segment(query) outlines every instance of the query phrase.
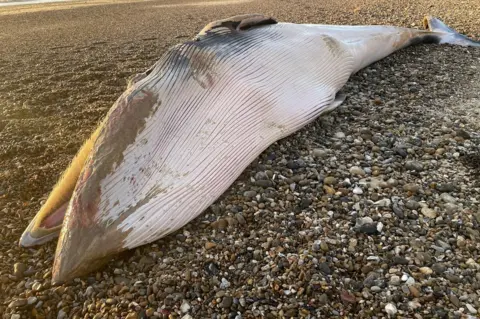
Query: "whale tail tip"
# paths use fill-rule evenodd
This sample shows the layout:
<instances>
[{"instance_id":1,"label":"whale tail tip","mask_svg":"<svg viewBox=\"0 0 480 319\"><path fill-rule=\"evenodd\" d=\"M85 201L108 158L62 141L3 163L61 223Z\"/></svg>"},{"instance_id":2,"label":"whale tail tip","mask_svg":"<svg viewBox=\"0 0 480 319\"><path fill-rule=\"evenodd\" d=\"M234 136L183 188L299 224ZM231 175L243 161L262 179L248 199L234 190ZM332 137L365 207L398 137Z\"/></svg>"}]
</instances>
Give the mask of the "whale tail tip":
<instances>
[{"instance_id":1,"label":"whale tail tip","mask_svg":"<svg viewBox=\"0 0 480 319\"><path fill-rule=\"evenodd\" d=\"M462 34L459 33L453 29L448 26L443 22L439 19L431 16L425 16L423 20L423 24L426 29L434 33L440 37L440 43L450 44L455 45L467 46L480 47L480 42L475 41Z\"/></svg>"}]
</instances>

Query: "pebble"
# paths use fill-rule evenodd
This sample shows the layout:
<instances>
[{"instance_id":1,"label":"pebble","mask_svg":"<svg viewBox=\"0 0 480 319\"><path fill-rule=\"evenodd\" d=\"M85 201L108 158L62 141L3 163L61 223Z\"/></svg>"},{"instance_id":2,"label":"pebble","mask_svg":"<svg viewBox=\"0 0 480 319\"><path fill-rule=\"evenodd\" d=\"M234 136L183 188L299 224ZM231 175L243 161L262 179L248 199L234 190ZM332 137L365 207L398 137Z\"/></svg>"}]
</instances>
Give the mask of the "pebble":
<instances>
[{"instance_id":1,"label":"pebble","mask_svg":"<svg viewBox=\"0 0 480 319\"><path fill-rule=\"evenodd\" d=\"M224 296L223 298L220 306L223 308L230 308L233 302L233 298L230 296Z\"/></svg>"},{"instance_id":2,"label":"pebble","mask_svg":"<svg viewBox=\"0 0 480 319\"><path fill-rule=\"evenodd\" d=\"M364 176L366 175L365 171L361 168L357 166L352 166L349 170L350 174L356 176L354 175L359 176Z\"/></svg>"},{"instance_id":3,"label":"pebble","mask_svg":"<svg viewBox=\"0 0 480 319\"><path fill-rule=\"evenodd\" d=\"M456 199L454 197L447 193L442 193L440 196L440 197L443 201L447 203L451 203L451 204L456 202Z\"/></svg>"},{"instance_id":4,"label":"pebble","mask_svg":"<svg viewBox=\"0 0 480 319\"><path fill-rule=\"evenodd\" d=\"M471 304L467 303L465 305L468 311L472 314L477 314L477 311Z\"/></svg>"},{"instance_id":5,"label":"pebble","mask_svg":"<svg viewBox=\"0 0 480 319\"><path fill-rule=\"evenodd\" d=\"M396 306L392 303L387 303L385 307L385 312L386 312L388 316L394 316L397 312L398 311Z\"/></svg>"},{"instance_id":6,"label":"pebble","mask_svg":"<svg viewBox=\"0 0 480 319\"><path fill-rule=\"evenodd\" d=\"M16 278L18 279L23 278L24 274L24 273L27 269L27 266L23 263L15 263L14 265L14 269L13 273Z\"/></svg>"},{"instance_id":7,"label":"pebble","mask_svg":"<svg viewBox=\"0 0 480 319\"><path fill-rule=\"evenodd\" d=\"M436 211L432 209L427 207L423 207L421 210L421 212L425 217L432 218L432 219L437 217L437 215Z\"/></svg>"},{"instance_id":8,"label":"pebble","mask_svg":"<svg viewBox=\"0 0 480 319\"><path fill-rule=\"evenodd\" d=\"M390 284L396 286L400 284L401 282L401 280L399 276L395 275L393 275L390 279Z\"/></svg>"},{"instance_id":9,"label":"pebble","mask_svg":"<svg viewBox=\"0 0 480 319\"><path fill-rule=\"evenodd\" d=\"M216 243L212 242L206 242L205 245L205 249L207 249L208 250L213 248L217 246Z\"/></svg>"},{"instance_id":10,"label":"pebble","mask_svg":"<svg viewBox=\"0 0 480 319\"><path fill-rule=\"evenodd\" d=\"M409 200L405 203L405 207L409 208L407 209L415 210L419 208L420 206L420 205L417 201L413 200Z\"/></svg>"},{"instance_id":11,"label":"pebble","mask_svg":"<svg viewBox=\"0 0 480 319\"><path fill-rule=\"evenodd\" d=\"M353 192L353 194L359 195L363 194L363 190L359 187L358 186L354 187L354 188L352 192Z\"/></svg>"},{"instance_id":12,"label":"pebble","mask_svg":"<svg viewBox=\"0 0 480 319\"><path fill-rule=\"evenodd\" d=\"M28 305L32 305L36 303L37 303L38 298L34 296L32 296L27 299L27 303Z\"/></svg>"},{"instance_id":13,"label":"pebble","mask_svg":"<svg viewBox=\"0 0 480 319\"><path fill-rule=\"evenodd\" d=\"M191 307L189 303L185 300L183 300L182 305L181 303L180 309L182 313L186 313L190 311Z\"/></svg>"},{"instance_id":14,"label":"pebble","mask_svg":"<svg viewBox=\"0 0 480 319\"><path fill-rule=\"evenodd\" d=\"M422 267L419 269L422 274L429 275L433 273L433 270L429 267Z\"/></svg>"},{"instance_id":15,"label":"pebble","mask_svg":"<svg viewBox=\"0 0 480 319\"><path fill-rule=\"evenodd\" d=\"M404 190L411 193L415 194L420 190L420 186L416 185L417 184L413 184L409 183L411 184L405 184L403 187Z\"/></svg>"},{"instance_id":16,"label":"pebble","mask_svg":"<svg viewBox=\"0 0 480 319\"><path fill-rule=\"evenodd\" d=\"M318 158L326 158L328 155L328 151L324 149L319 149L317 148L312 151L313 156L314 156Z\"/></svg>"},{"instance_id":17,"label":"pebble","mask_svg":"<svg viewBox=\"0 0 480 319\"><path fill-rule=\"evenodd\" d=\"M28 302L27 299L21 298L18 299L13 301L8 305L8 307L13 309L14 308L21 307L27 305Z\"/></svg>"},{"instance_id":18,"label":"pebble","mask_svg":"<svg viewBox=\"0 0 480 319\"><path fill-rule=\"evenodd\" d=\"M243 195L244 195L244 197L250 198L254 198L257 194L257 192L253 190L249 190L251 191L245 191Z\"/></svg>"},{"instance_id":19,"label":"pebble","mask_svg":"<svg viewBox=\"0 0 480 319\"><path fill-rule=\"evenodd\" d=\"M329 185L336 185L337 183L337 179L335 177L329 176L324 178L324 184Z\"/></svg>"},{"instance_id":20,"label":"pebble","mask_svg":"<svg viewBox=\"0 0 480 319\"><path fill-rule=\"evenodd\" d=\"M413 171L419 172L423 171L423 164L417 161L407 161L405 164L405 169Z\"/></svg>"}]
</instances>

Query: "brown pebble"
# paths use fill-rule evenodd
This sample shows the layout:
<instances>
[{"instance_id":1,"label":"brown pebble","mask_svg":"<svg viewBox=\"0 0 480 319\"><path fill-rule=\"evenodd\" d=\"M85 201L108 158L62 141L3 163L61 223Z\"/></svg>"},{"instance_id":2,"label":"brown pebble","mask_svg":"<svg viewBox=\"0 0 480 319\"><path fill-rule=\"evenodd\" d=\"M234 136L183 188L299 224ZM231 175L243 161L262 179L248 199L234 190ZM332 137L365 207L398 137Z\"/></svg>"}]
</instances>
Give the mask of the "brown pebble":
<instances>
[{"instance_id":1,"label":"brown pebble","mask_svg":"<svg viewBox=\"0 0 480 319\"><path fill-rule=\"evenodd\" d=\"M356 296L351 293L345 290L342 290L341 295L340 293L341 300L347 303L356 303Z\"/></svg>"},{"instance_id":2,"label":"brown pebble","mask_svg":"<svg viewBox=\"0 0 480 319\"><path fill-rule=\"evenodd\" d=\"M155 312L153 308L148 308L146 311L146 315L149 317L153 316L154 312Z\"/></svg>"},{"instance_id":3,"label":"brown pebble","mask_svg":"<svg viewBox=\"0 0 480 319\"><path fill-rule=\"evenodd\" d=\"M416 287L412 285L413 286L409 286L410 293L416 298L420 297L421 293L420 292Z\"/></svg>"},{"instance_id":4,"label":"brown pebble","mask_svg":"<svg viewBox=\"0 0 480 319\"><path fill-rule=\"evenodd\" d=\"M205 248L208 250L213 248L217 246L216 245L214 242L206 242L205 244Z\"/></svg>"}]
</instances>

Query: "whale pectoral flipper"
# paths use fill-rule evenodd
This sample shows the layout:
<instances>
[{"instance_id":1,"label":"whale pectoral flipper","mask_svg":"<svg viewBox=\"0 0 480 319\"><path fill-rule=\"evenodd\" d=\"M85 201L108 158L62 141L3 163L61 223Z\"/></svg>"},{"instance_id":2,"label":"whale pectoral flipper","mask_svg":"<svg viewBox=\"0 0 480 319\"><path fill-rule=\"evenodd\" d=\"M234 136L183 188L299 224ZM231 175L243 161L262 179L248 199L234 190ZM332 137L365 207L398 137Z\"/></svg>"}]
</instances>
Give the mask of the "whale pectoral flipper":
<instances>
[{"instance_id":1,"label":"whale pectoral flipper","mask_svg":"<svg viewBox=\"0 0 480 319\"><path fill-rule=\"evenodd\" d=\"M274 18L266 16L259 14L246 14L244 15L240 15L234 16L224 19L213 21L208 24L199 32L195 38L197 40L203 36L204 36L210 31L220 28L227 28L233 31L247 30L253 27L278 23Z\"/></svg>"}]
</instances>

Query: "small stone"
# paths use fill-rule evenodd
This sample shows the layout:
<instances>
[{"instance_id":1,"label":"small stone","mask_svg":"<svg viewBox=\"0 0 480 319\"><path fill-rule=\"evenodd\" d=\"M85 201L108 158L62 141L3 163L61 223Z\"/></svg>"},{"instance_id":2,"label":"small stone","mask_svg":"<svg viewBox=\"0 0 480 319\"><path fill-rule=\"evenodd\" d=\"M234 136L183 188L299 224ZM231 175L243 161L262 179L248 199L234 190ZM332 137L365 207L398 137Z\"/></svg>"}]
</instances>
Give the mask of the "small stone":
<instances>
[{"instance_id":1,"label":"small stone","mask_svg":"<svg viewBox=\"0 0 480 319\"><path fill-rule=\"evenodd\" d=\"M477 310L470 304L466 303L468 304L465 304L466 307L468 311L472 314L477 314Z\"/></svg>"},{"instance_id":2,"label":"small stone","mask_svg":"<svg viewBox=\"0 0 480 319\"><path fill-rule=\"evenodd\" d=\"M27 269L27 267L25 264L21 263L15 263L14 266L14 271L13 273L16 278L19 279L23 278L24 274Z\"/></svg>"},{"instance_id":3,"label":"small stone","mask_svg":"<svg viewBox=\"0 0 480 319\"><path fill-rule=\"evenodd\" d=\"M20 298L20 299L15 300L11 302L8 306L9 308L13 309L19 307L21 307L27 305L28 302L27 299Z\"/></svg>"},{"instance_id":4,"label":"small stone","mask_svg":"<svg viewBox=\"0 0 480 319\"><path fill-rule=\"evenodd\" d=\"M449 203L455 203L456 201L456 199L454 197L447 193L442 193L440 196L440 197L444 202Z\"/></svg>"},{"instance_id":5,"label":"small stone","mask_svg":"<svg viewBox=\"0 0 480 319\"><path fill-rule=\"evenodd\" d=\"M419 269L422 274L429 275L433 273L433 270L429 267L422 267Z\"/></svg>"},{"instance_id":6,"label":"small stone","mask_svg":"<svg viewBox=\"0 0 480 319\"><path fill-rule=\"evenodd\" d=\"M344 139L346 137L345 133L341 132L336 132L334 136L336 137L334 138L340 139Z\"/></svg>"},{"instance_id":7,"label":"small stone","mask_svg":"<svg viewBox=\"0 0 480 319\"><path fill-rule=\"evenodd\" d=\"M116 300L112 298L107 298L109 299L106 299L105 303L109 305L111 305L116 304Z\"/></svg>"},{"instance_id":8,"label":"small stone","mask_svg":"<svg viewBox=\"0 0 480 319\"><path fill-rule=\"evenodd\" d=\"M254 198L257 194L257 192L253 190L249 190L251 191L245 191L243 195L244 195L244 197L250 198Z\"/></svg>"},{"instance_id":9,"label":"small stone","mask_svg":"<svg viewBox=\"0 0 480 319\"><path fill-rule=\"evenodd\" d=\"M408 259L405 258L400 256L393 256L392 259L392 263L395 265L408 265L409 263Z\"/></svg>"},{"instance_id":10,"label":"small stone","mask_svg":"<svg viewBox=\"0 0 480 319\"><path fill-rule=\"evenodd\" d=\"M366 175L365 171L361 168L357 166L352 166L349 170L349 171L351 175L364 176Z\"/></svg>"},{"instance_id":11,"label":"small stone","mask_svg":"<svg viewBox=\"0 0 480 319\"><path fill-rule=\"evenodd\" d=\"M205 245L205 249L207 249L208 250L213 248L217 246L216 243L212 242L206 242Z\"/></svg>"},{"instance_id":12,"label":"small stone","mask_svg":"<svg viewBox=\"0 0 480 319\"><path fill-rule=\"evenodd\" d=\"M321 306L322 305L326 305L329 301L328 295L327 294L324 294L320 295L320 296L318 300Z\"/></svg>"},{"instance_id":13,"label":"small stone","mask_svg":"<svg viewBox=\"0 0 480 319\"><path fill-rule=\"evenodd\" d=\"M323 188L325 192L329 195L334 195L336 192L334 188L333 190L333 188L326 185L324 185Z\"/></svg>"},{"instance_id":14,"label":"small stone","mask_svg":"<svg viewBox=\"0 0 480 319\"><path fill-rule=\"evenodd\" d=\"M153 316L155 312L156 311L152 308L148 308L145 312L146 316L149 317Z\"/></svg>"},{"instance_id":15,"label":"small stone","mask_svg":"<svg viewBox=\"0 0 480 319\"><path fill-rule=\"evenodd\" d=\"M443 192L451 192L455 191L456 188L454 184L448 183L444 183L446 184L436 184L435 187L438 191Z\"/></svg>"},{"instance_id":16,"label":"small stone","mask_svg":"<svg viewBox=\"0 0 480 319\"><path fill-rule=\"evenodd\" d=\"M366 224L362 225L359 229L359 232L369 235L371 235L378 234L379 232L376 223L372 223L370 224Z\"/></svg>"},{"instance_id":17,"label":"small stone","mask_svg":"<svg viewBox=\"0 0 480 319\"><path fill-rule=\"evenodd\" d=\"M374 204L379 207L390 207L391 205L391 200L387 198L384 198L380 200L375 202Z\"/></svg>"},{"instance_id":18,"label":"small stone","mask_svg":"<svg viewBox=\"0 0 480 319\"><path fill-rule=\"evenodd\" d=\"M437 215L436 211L432 209L427 207L423 207L421 210L421 212L425 217L432 218L432 219L437 217Z\"/></svg>"},{"instance_id":19,"label":"small stone","mask_svg":"<svg viewBox=\"0 0 480 319\"><path fill-rule=\"evenodd\" d=\"M409 290L413 297L414 296L416 298L420 297L421 293L420 293L419 289L412 284L413 285L408 285L408 279L407 281L407 285ZM411 277L410 277L410 278L414 279Z\"/></svg>"},{"instance_id":20,"label":"small stone","mask_svg":"<svg viewBox=\"0 0 480 319\"><path fill-rule=\"evenodd\" d=\"M11 319L21 319L21 315L19 314L12 314L10 318Z\"/></svg>"},{"instance_id":21,"label":"small stone","mask_svg":"<svg viewBox=\"0 0 480 319\"><path fill-rule=\"evenodd\" d=\"M363 194L363 191L360 187L356 186L353 190L353 192L352 190L353 194L355 194L359 195Z\"/></svg>"},{"instance_id":22,"label":"small stone","mask_svg":"<svg viewBox=\"0 0 480 319\"><path fill-rule=\"evenodd\" d=\"M210 225L212 226L212 228L223 230L221 229L226 229L228 226L228 221L225 219L220 219Z\"/></svg>"},{"instance_id":23,"label":"small stone","mask_svg":"<svg viewBox=\"0 0 480 319\"><path fill-rule=\"evenodd\" d=\"M57 315L57 319L63 319L67 318L67 313L62 309L60 309Z\"/></svg>"},{"instance_id":24,"label":"small stone","mask_svg":"<svg viewBox=\"0 0 480 319\"><path fill-rule=\"evenodd\" d=\"M397 312L397 307L392 303L387 303L385 307L385 310L388 316L394 316Z\"/></svg>"},{"instance_id":25,"label":"small stone","mask_svg":"<svg viewBox=\"0 0 480 319\"><path fill-rule=\"evenodd\" d=\"M182 313L188 313L186 312L190 311L191 307L187 300L183 300L182 305L181 303L180 309Z\"/></svg>"},{"instance_id":26,"label":"small stone","mask_svg":"<svg viewBox=\"0 0 480 319\"><path fill-rule=\"evenodd\" d=\"M226 289L226 288L230 287L231 284L230 283L226 278L222 278L220 285L221 290L222 289Z\"/></svg>"},{"instance_id":27,"label":"small stone","mask_svg":"<svg viewBox=\"0 0 480 319\"><path fill-rule=\"evenodd\" d=\"M42 284L39 282L35 282L32 286L32 290L36 292L40 291L42 288Z\"/></svg>"},{"instance_id":28,"label":"small stone","mask_svg":"<svg viewBox=\"0 0 480 319\"><path fill-rule=\"evenodd\" d=\"M447 203L444 205L445 211L449 214L450 214L454 213L458 211L458 206L452 203Z\"/></svg>"},{"instance_id":29,"label":"small stone","mask_svg":"<svg viewBox=\"0 0 480 319\"><path fill-rule=\"evenodd\" d=\"M415 279L413 277L409 277L406 282L405 282L407 286L411 286L415 284Z\"/></svg>"},{"instance_id":30,"label":"small stone","mask_svg":"<svg viewBox=\"0 0 480 319\"><path fill-rule=\"evenodd\" d=\"M442 274L446 271L446 267L441 263L436 263L432 265L432 269L437 275L441 275Z\"/></svg>"},{"instance_id":31,"label":"small stone","mask_svg":"<svg viewBox=\"0 0 480 319\"><path fill-rule=\"evenodd\" d=\"M417 201L413 200L409 200L405 203L405 207L409 208L407 209L415 210L419 208L420 206L420 205Z\"/></svg>"},{"instance_id":32,"label":"small stone","mask_svg":"<svg viewBox=\"0 0 480 319\"><path fill-rule=\"evenodd\" d=\"M233 298L230 296L224 296L220 305L223 308L230 308L233 302Z\"/></svg>"},{"instance_id":33,"label":"small stone","mask_svg":"<svg viewBox=\"0 0 480 319\"><path fill-rule=\"evenodd\" d=\"M237 220L240 223L238 224L245 225L246 223L246 221L243 215L244 214L239 213L238 212L235 216Z\"/></svg>"},{"instance_id":34,"label":"small stone","mask_svg":"<svg viewBox=\"0 0 480 319\"><path fill-rule=\"evenodd\" d=\"M323 149L322 149L317 148L312 151L313 156L319 158L324 158L328 156L328 151Z\"/></svg>"},{"instance_id":35,"label":"small stone","mask_svg":"<svg viewBox=\"0 0 480 319\"><path fill-rule=\"evenodd\" d=\"M454 306L459 307L461 306L460 301L456 295L452 294L450 294L449 297L450 301Z\"/></svg>"},{"instance_id":36,"label":"small stone","mask_svg":"<svg viewBox=\"0 0 480 319\"><path fill-rule=\"evenodd\" d=\"M354 294L351 293L346 290L342 290L340 296L342 301L346 302L347 303L356 303L356 299Z\"/></svg>"},{"instance_id":37,"label":"small stone","mask_svg":"<svg viewBox=\"0 0 480 319\"><path fill-rule=\"evenodd\" d=\"M416 185L417 184L413 184L409 183L411 184L405 184L403 187L404 191L411 192L409 193L415 194L420 190L420 186Z\"/></svg>"},{"instance_id":38,"label":"small stone","mask_svg":"<svg viewBox=\"0 0 480 319\"><path fill-rule=\"evenodd\" d=\"M336 185L337 183L337 179L335 177L329 176L324 178L324 184L327 185Z\"/></svg>"},{"instance_id":39,"label":"small stone","mask_svg":"<svg viewBox=\"0 0 480 319\"><path fill-rule=\"evenodd\" d=\"M423 171L423 164L419 162L415 161L407 161L405 164L405 169L412 171L420 172Z\"/></svg>"},{"instance_id":40,"label":"small stone","mask_svg":"<svg viewBox=\"0 0 480 319\"><path fill-rule=\"evenodd\" d=\"M88 286L85 292L85 294L88 298L89 297L94 293L94 288L92 286Z\"/></svg>"},{"instance_id":41,"label":"small stone","mask_svg":"<svg viewBox=\"0 0 480 319\"><path fill-rule=\"evenodd\" d=\"M461 129L456 132L456 134L457 136L462 138L466 140L471 139L471 137L469 133L462 129Z\"/></svg>"},{"instance_id":42,"label":"small stone","mask_svg":"<svg viewBox=\"0 0 480 319\"><path fill-rule=\"evenodd\" d=\"M135 313L130 313L124 318L129 319L138 319L138 315Z\"/></svg>"},{"instance_id":43,"label":"small stone","mask_svg":"<svg viewBox=\"0 0 480 319\"><path fill-rule=\"evenodd\" d=\"M395 286L400 284L401 281L399 276L395 275L393 275L390 279L390 284Z\"/></svg>"},{"instance_id":44,"label":"small stone","mask_svg":"<svg viewBox=\"0 0 480 319\"><path fill-rule=\"evenodd\" d=\"M32 305L36 303L38 299L36 298L38 297L32 296L27 299L27 303L28 305Z\"/></svg>"}]
</instances>

